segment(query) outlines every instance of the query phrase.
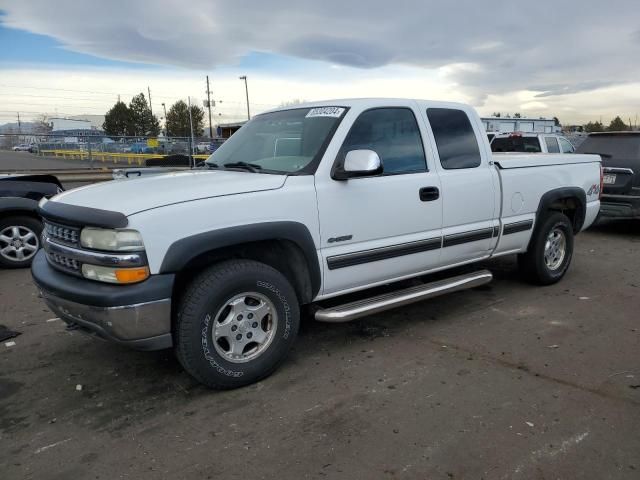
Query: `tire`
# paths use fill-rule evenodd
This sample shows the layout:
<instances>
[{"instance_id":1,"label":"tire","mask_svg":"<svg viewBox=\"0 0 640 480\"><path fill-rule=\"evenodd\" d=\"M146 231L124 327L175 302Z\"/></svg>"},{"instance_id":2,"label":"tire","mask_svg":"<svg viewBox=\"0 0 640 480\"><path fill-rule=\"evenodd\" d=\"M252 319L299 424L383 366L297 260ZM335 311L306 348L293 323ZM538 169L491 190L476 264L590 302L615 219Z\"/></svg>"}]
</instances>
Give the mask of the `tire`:
<instances>
[{"instance_id":1,"label":"tire","mask_svg":"<svg viewBox=\"0 0 640 480\"><path fill-rule=\"evenodd\" d=\"M269 266L255 261L238 259L222 262L207 269L196 277L187 288L178 308L174 332L175 347L177 358L187 372L202 384L215 389L228 389L246 386L270 375L284 361L294 342L299 329L300 317L298 301L294 289L282 274Z\"/></svg>"},{"instance_id":2,"label":"tire","mask_svg":"<svg viewBox=\"0 0 640 480\"><path fill-rule=\"evenodd\" d=\"M30 266L34 257L41 245L40 238L43 227L42 223L38 220L32 217L26 216L12 216L0 219L0 266L6 268L25 268Z\"/></svg>"},{"instance_id":3,"label":"tire","mask_svg":"<svg viewBox=\"0 0 640 480\"><path fill-rule=\"evenodd\" d=\"M527 280L532 283L540 285L551 285L561 280L570 265L573 253L574 241L573 228L571 222L567 216L559 212L550 212L540 220L540 224L535 229L527 252L518 256L519 267Z\"/></svg>"}]
</instances>

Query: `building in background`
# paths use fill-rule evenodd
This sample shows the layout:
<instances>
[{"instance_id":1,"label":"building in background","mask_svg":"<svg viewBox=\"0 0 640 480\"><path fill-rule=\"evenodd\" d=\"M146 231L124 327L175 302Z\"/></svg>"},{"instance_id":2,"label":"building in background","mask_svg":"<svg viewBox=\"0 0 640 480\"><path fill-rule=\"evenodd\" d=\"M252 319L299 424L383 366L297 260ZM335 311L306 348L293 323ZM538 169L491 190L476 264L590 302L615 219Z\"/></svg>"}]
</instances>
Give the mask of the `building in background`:
<instances>
[{"instance_id":1,"label":"building in background","mask_svg":"<svg viewBox=\"0 0 640 480\"><path fill-rule=\"evenodd\" d=\"M226 123L218 125L216 131L218 137L225 139L229 138L229 137L243 126L247 121L239 121L241 122Z\"/></svg>"},{"instance_id":2,"label":"building in background","mask_svg":"<svg viewBox=\"0 0 640 480\"><path fill-rule=\"evenodd\" d=\"M54 117L49 119L52 127L52 133L70 130L91 130L92 126L91 122L87 120L74 119L66 118L58 118Z\"/></svg>"},{"instance_id":3,"label":"building in background","mask_svg":"<svg viewBox=\"0 0 640 480\"><path fill-rule=\"evenodd\" d=\"M556 125L555 119L537 118L525 118L503 117L482 117L481 119L486 131L490 133L530 132L543 133L557 133L561 132L561 127Z\"/></svg>"},{"instance_id":4,"label":"building in background","mask_svg":"<svg viewBox=\"0 0 640 480\"><path fill-rule=\"evenodd\" d=\"M83 137L102 137L105 135L103 131L96 128L90 120L66 118L60 118L54 117L49 119L52 129L51 134L56 136L60 139L64 138L65 143L80 143L84 142Z\"/></svg>"}]
</instances>

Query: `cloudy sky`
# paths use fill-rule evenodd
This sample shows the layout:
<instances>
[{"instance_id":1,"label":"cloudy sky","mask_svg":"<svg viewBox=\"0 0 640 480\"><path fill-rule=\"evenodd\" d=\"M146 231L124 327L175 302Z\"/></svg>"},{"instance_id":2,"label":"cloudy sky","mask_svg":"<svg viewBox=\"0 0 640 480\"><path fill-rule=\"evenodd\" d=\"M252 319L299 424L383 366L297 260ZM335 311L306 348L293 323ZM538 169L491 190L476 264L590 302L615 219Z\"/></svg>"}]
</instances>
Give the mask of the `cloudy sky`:
<instances>
[{"instance_id":1,"label":"cloudy sky","mask_svg":"<svg viewBox=\"0 0 640 480\"><path fill-rule=\"evenodd\" d=\"M557 116L565 123L575 123L602 118L606 123L616 114L633 120L640 114L640 1L632 0L593 1L541 0L536 2L459 0L444 1L424 0L325 0L321 1L245 0L223 1L215 0L80 0L0 0L0 124L14 119L18 110L25 119L47 113L51 115L102 114L119 96L128 102L132 95L150 87L155 114L178 99L189 96L200 103L205 97L205 75L210 75L214 99L218 101L214 122L240 120L245 113L244 86L237 76L248 75L252 113L290 101L369 96L388 96L454 100L472 103L483 115L498 111L534 116Z\"/></svg>"}]
</instances>

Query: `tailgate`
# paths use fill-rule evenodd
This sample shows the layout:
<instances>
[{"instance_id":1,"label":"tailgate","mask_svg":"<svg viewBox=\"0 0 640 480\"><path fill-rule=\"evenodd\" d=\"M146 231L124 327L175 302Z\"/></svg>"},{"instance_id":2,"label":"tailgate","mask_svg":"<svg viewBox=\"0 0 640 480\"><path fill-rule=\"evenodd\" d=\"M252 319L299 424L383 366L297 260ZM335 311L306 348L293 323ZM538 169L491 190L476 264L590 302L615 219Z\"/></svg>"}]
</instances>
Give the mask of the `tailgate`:
<instances>
[{"instance_id":1,"label":"tailgate","mask_svg":"<svg viewBox=\"0 0 640 480\"><path fill-rule=\"evenodd\" d=\"M603 193L608 194L618 194L618 195L630 193L634 182L634 170L627 168L603 167Z\"/></svg>"}]
</instances>

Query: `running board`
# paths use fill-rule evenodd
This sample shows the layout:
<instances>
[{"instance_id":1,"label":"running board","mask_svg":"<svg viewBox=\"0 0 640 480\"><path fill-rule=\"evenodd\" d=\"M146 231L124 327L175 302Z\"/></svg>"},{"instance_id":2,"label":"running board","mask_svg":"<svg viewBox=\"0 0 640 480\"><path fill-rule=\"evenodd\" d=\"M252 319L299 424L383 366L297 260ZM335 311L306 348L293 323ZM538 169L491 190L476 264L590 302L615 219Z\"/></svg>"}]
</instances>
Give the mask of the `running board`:
<instances>
[{"instance_id":1,"label":"running board","mask_svg":"<svg viewBox=\"0 0 640 480\"><path fill-rule=\"evenodd\" d=\"M458 276L442 280L361 300L330 308L317 310L314 317L318 321L336 323L347 322L365 316L453 292L473 288L490 282L494 276L487 269L472 273Z\"/></svg>"}]
</instances>

